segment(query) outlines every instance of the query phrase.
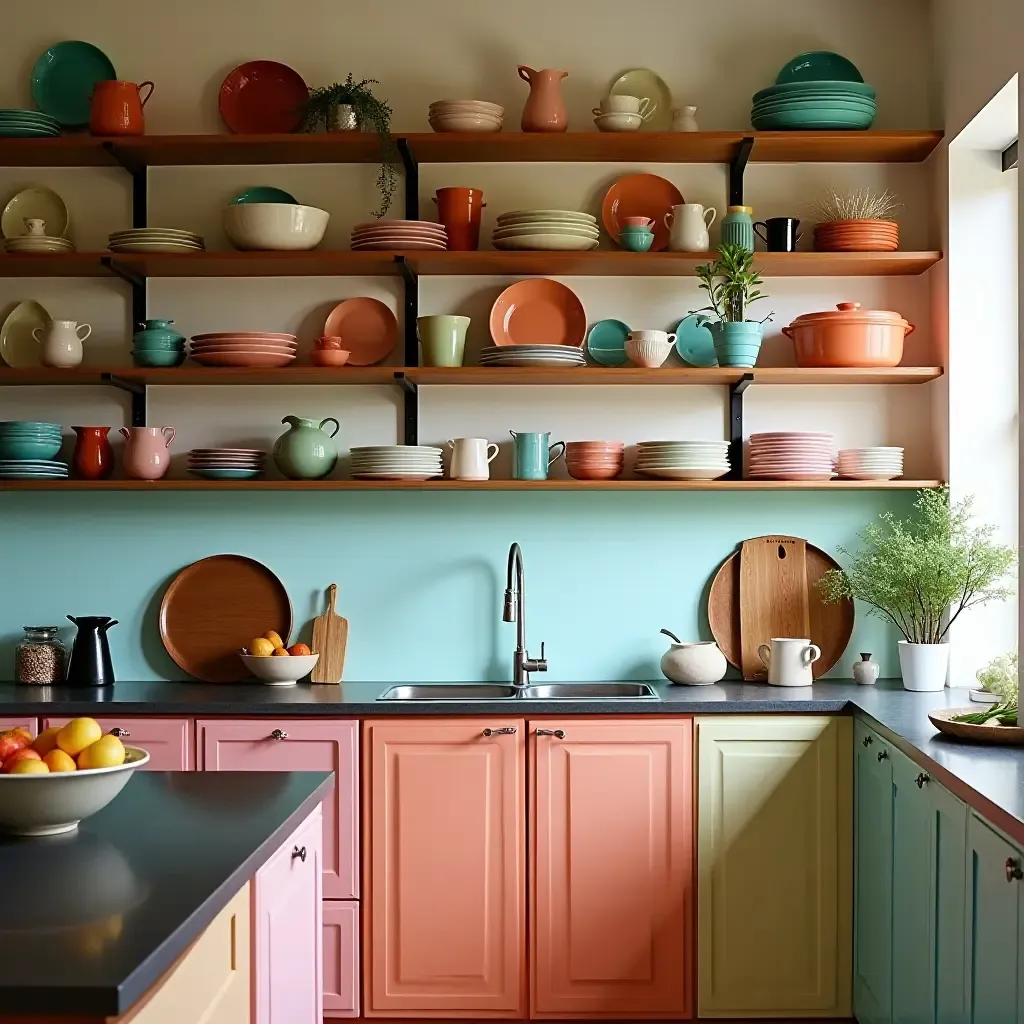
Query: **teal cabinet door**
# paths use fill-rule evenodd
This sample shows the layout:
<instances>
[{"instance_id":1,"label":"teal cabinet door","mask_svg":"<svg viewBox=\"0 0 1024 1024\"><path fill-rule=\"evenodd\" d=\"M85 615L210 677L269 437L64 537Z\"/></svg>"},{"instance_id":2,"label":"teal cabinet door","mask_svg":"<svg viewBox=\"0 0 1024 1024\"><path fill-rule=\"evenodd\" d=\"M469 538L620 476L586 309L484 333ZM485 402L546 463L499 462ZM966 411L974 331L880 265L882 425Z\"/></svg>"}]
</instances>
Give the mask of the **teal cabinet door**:
<instances>
[{"instance_id":1,"label":"teal cabinet door","mask_svg":"<svg viewBox=\"0 0 1024 1024\"><path fill-rule=\"evenodd\" d=\"M935 924L935 1024L966 1024L966 886L968 812L966 805L947 790L924 774L924 790L929 798L934 835L934 857L936 869L934 889L936 903Z\"/></svg>"},{"instance_id":2,"label":"teal cabinet door","mask_svg":"<svg viewBox=\"0 0 1024 1024\"><path fill-rule=\"evenodd\" d=\"M854 1012L859 1024L891 1024L892 933L893 809L892 760L890 745L860 722L855 722L855 899Z\"/></svg>"}]
</instances>

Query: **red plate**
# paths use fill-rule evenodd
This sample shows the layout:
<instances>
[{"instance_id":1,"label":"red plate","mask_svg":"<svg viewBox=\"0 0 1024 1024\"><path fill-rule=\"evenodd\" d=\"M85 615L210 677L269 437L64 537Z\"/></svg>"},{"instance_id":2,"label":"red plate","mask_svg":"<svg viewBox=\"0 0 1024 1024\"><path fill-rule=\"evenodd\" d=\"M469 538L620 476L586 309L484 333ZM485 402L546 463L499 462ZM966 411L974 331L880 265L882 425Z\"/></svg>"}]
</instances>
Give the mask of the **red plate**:
<instances>
[{"instance_id":1,"label":"red plate","mask_svg":"<svg viewBox=\"0 0 1024 1024\"><path fill-rule=\"evenodd\" d=\"M309 90L302 78L290 67L274 61L259 60L248 62L237 67L224 79L219 96L219 108L223 121L232 132L243 134L291 133L301 126L303 118L302 106L308 98Z\"/></svg>"},{"instance_id":2,"label":"red plate","mask_svg":"<svg viewBox=\"0 0 1024 1024\"><path fill-rule=\"evenodd\" d=\"M619 239L619 226L624 218L638 216L650 218L653 222L654 241L649 251L661 251L669 243L670 231L664 222L666 214L670 212L673 206L684 203L684 198L675 185L666 179L653 174L633 174L620 179L614 183L605 195L601 211L604 228L615 241Z\"/></svg>"}]
</instances>

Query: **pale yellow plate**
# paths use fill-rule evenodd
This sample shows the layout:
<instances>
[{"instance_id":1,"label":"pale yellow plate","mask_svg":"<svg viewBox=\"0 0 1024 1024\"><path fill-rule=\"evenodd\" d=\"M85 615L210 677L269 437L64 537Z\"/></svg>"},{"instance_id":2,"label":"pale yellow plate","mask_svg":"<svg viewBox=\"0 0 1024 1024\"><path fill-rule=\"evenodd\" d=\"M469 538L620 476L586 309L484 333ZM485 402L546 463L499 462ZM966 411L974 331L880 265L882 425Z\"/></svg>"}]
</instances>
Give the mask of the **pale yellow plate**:
<instances>
[{"instance_id":1,"label":"pale yellow plate","mask_svg":"<svg viewBox=\"0 0 1024 1024\"><path fill-rule=\"evenodd\" d=\"M7 365L13 368L34 368L42 365L40 344L31 336L33 329L45 326L51 318L47 311L37 302L29 300L16 305L0 327L0 356Z\"/></svg>"},{"instance_id":2,"label":"pale yellow plate","mask_svg":"<svg viewBox=\"0 0 1024 1024\"><path fill-rule=\"evenodd\" d=\"M609 90L609 95L631 95L640 98L648 98L651 104L656 106L650 117L641 124L639 131L656 132L667 132L672 129L673 119L671 91L663 79L649 68L637 68L623 73L612 84Z\"/></svg>"},{"instance_id":3,"label":"pale yellow plate","mask_svg":"<svg viewBox=\"0 0 1024 1024\"><path fill-rule=\"evenodd\" d=\"M65 235L69 222L68 208L56 192L46 188L30 188L17 193L7 204L0 218L0 229L6 238L29 235L24 222L26 218L39 218L45 222L45 234L60 237Z\"/></svg>"}]
</instances>

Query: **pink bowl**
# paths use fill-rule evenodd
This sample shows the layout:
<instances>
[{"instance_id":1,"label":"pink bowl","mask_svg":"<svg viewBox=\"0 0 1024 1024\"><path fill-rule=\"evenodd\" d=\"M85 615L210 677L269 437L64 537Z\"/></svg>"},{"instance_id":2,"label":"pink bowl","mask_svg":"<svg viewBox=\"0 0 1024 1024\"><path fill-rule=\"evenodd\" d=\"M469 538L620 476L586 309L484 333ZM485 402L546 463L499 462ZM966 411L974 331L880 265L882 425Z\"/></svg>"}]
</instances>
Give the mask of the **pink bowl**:
<instances>
[{"instance_id":1,"label":"pink bowl","mask_svg":"<svg viewBox=\"0 0 1024 1024\"><path fill-rule=\"evenodd\" d=\"M314 365L324 367L340 367L345 365L348 361L350 356L350 352L345 350L329 349L314 349L311 353L311 360Z\"/></svg>"},{"instance_id":2,"label":"pink bowl","mask_svg":"<svg viewBox=\"0 0 1024 1024\"><path fill-rule=\"evenodd\" d=\"M619 476L624 468L620 465L605 467L589 466L585 467L566 463L570 477L581 480L600 480L613 479Z\"/></svg>"}]
</instances>

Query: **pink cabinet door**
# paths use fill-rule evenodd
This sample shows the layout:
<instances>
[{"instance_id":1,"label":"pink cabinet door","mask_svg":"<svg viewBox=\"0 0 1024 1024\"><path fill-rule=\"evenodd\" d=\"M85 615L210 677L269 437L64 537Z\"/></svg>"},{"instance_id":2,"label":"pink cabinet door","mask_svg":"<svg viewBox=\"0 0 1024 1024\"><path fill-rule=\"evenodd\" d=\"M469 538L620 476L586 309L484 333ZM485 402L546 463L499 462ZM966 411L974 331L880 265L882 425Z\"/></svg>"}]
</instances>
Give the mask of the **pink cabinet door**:
<instances>
[{"instance_id":1,"label":"pink cabinet door","mask_svg":"<svg viewBox=\"0 0 1024 1024\"><path fill-rule=\"evenodd\" d=\"M616 1014L628 1019L689 1017L692 1005L693 912L691 782L692 723L688 720L664 722L623 718L592 721L572 719L528 723L533 761L531 845L534 887L531 910L532 1017L599 1017Z\"/></svg>"},{"instance_id":2,"label":"pink cabinet door","mask_svg":"<svg viewBox=\"0 0 1024 1024\"><path fill-rule=\"evenodd\" d=\"M10 718L0 718L0 732L19 727L27 729L34 737L37 733L38 719L34 717L12 717Z\"/></svg>"},{"instance_id":3,"label":"pink cabinet door","mask_svg":"<svg viewBox=\"0 0 1024 1024\"><path fill-rule=\"evenodd\" d=\"M323 905L323 1011L326 1018L359 1017L359 907L358 903L327 900Z\"/></svg>"},{"instance_id":4,"label":"pink cabinet door","mask_svg":"<svg viewBox=\"0 0 1024 1024\"><path fill-rule=\"evenodd\" d=\"M194 744L192 722L185 718L149 718L130 716L107 716L95 718L104 732L116 731L124 743L140 747L150 752L150 760L144 770L173 771L189 771L193 769L193 750ZM70 720L70 716L43 719L43 728L62 726Z\"/></svg>"},{"instance_id":5,"label":"pink cabinet door","mask_svg":"<svg viewBox=\"0 0 1024 1024\"><path fill-rule=\"evenodd\" d=\"M202 770L253 771L332 771L336 774L333 792L325 798L323 805L324 838L323 843L324 874L323 885L325 898L340 899L357 898L359 893L358 858L358 722L351 720L295 720L252 719L248 720L197 720L197 749Z\"/></svg>"},{"instance_id":6,"label":"pink cabinet door","mask_svg":"<svg viewBox=\"0 0 1024 1024\"><path fill-rule=\"evenodd\" d=\"M256 874L253 895L253 927L255 940L253 953L255 1024L297 1024L301 1022L320 1022L322 1015L322 843L323 827L321 811L318 807Z\"/></svg>"},{"instance_id":7,"label":"pink cabinet door","mask_svg":"<svg viewBox=\"0 0 1024 1024\"><path fill-rule=\"evenodd\" d=\"M364 869L370 905L364 909L364 1016L475 1017L521 1018L525 1011L525 834L525 722L487 717L482 719L374 721L364 723L364 778L367 819L364 835Z\"/></svg>"}]
</instances>

